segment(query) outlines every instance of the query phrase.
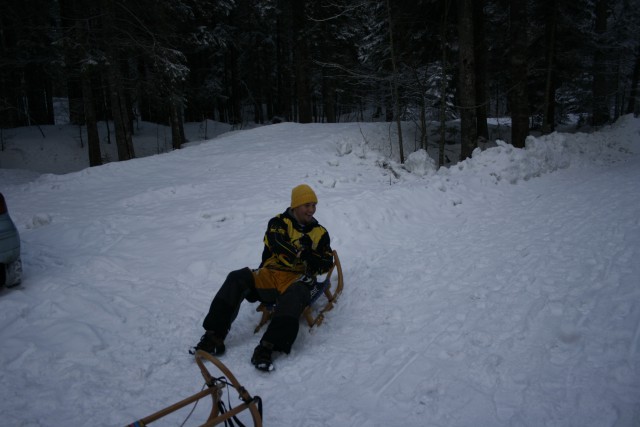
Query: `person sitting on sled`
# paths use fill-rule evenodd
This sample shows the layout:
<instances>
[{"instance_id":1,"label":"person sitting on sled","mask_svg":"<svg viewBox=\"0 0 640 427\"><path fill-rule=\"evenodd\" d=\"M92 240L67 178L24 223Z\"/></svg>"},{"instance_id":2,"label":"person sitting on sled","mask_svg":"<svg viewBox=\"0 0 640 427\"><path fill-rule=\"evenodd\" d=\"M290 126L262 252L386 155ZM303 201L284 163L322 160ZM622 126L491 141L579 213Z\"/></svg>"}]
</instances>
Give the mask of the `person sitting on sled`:
<instances>
[{"instance_id":1,"label":"person sitting on sled","mask_svg":"<svg viewBox=\"0 0 640 427\"><path fill-rule=\"evenodd\" d=\"M205 332L200 341L191 351L202 350L218 357L226 351L224 341L237 314L243 300L275 304L272 319L254 352L250 361L257 369L268 371L273 370L272 351L289 353L298 333L300 316L310 301L310 287L315 281L315 276L326 273L334 264L328 231L313 217L316 211L317 196L310 186L303 184L292 189L290 207L269 221L265 235L262 261L258 269L245 268L230 272L212 301L208 313L203 322Z\"/></svg>"}]
</instances>

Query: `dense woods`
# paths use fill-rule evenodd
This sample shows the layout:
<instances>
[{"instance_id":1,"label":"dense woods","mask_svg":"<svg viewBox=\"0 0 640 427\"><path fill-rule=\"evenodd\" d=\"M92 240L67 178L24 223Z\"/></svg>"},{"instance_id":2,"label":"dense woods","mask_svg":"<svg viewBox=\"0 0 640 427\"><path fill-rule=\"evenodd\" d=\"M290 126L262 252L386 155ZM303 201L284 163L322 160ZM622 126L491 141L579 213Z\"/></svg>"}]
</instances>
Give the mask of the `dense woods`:
<instances>
[{"instance_id":1,"label":"dense woods","mask_svg":"<svg viewBox=\"0 0 640 427\"><path fill-rule=\"evenodd\" d=\"M609 123L622 114L636 113L640 59L640 0L263 0L5 0L0 18L0 129L54 123L53 99L68 98L71 123L86 126L91 166L101 164L97 122L111 120L120 161L135 157L132 135L136 119L165 124L171 128L173 148L178 149L185 142L183 123L211 119L237 125L284 121L332 123L343 120L382 120L397 122L401 160L403 160L401 121L413 121L422 132L422 145L428 140L426 123L460 118L461 159L469 157L481 138L487 138L487 116L511 116L512 122L511 142L520 148L531 129L549 133L570 114L578 114L594 127Z\"/></svg>"}]
</instances>

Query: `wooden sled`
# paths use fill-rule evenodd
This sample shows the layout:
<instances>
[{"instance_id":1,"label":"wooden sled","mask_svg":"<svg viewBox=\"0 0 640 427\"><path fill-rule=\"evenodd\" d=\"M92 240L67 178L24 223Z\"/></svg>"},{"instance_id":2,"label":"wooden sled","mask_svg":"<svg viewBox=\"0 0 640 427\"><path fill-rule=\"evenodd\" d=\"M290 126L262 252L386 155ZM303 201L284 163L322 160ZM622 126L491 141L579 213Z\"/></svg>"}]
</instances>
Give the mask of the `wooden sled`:
<instances>
[{"instance_id":1,"label":"wooden sled","mask_svg":"<svg viewBox=\"0 0 640 427\"><path fill-rule=\"evenodd\" d=\"M252 397L247 391L237 380L227 367L216 358L208 353L198 350L195 354L195 359L205 380L206 389L170 406L146 417L127 425L126 427L144 427L159 419L203 398L209 395L213 398L212 408L209 416L205 423L199 427L210 427L229 422L241 412L247 410L251 413L254 427L262 427L261 400L258 396ZM223 389L230 385L239 393L239 397L244 403L224 411ZM204 364L203 359L213 363L225 376L216 378L211 375Z\"/></svg>"},{"instance_id":2,"label":"wooden sled","mask_svg":"<svg viewBox=\"0 0 640 427\"><path fill-rule=\"evenodd\" d=\"M325 279L317 284L322 288L322 294L317 297L325 296L327 301L321 308L313 309L318 303L318 299L312 297L312 301L310 305L306 307L302 314L306 320L310 330L315 326L321 325L324 319L324 314L332 309L343 289L343 275L339 258L337 253L334 249L333 254L334 263L326 275ZM275 304L270 304L260 303L256 310L262 313L260 320L253 333L257 333L266 324L270 321L275 308Z\"/></svg>"}]
</instances>

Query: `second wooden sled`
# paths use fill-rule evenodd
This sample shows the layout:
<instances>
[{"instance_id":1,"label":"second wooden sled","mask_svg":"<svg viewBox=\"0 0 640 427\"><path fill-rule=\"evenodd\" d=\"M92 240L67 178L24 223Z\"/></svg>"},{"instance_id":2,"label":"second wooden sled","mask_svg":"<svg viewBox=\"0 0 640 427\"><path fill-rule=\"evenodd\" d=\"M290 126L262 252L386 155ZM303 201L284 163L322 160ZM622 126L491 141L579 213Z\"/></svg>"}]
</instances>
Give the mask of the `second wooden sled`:
<instances>
[{"instance_id":1,"label":"second wooden sled","mask_svg":"<svg viewBox=\"0 0 640 427\"><path fill-rule=\"evenodd\" d=\"M324 319L324 314L332 309L338 298L342 292L344 284L342 270L339 258L337 253L334 249L333 254L334 264L327 273L324 280L316 283L316 287L320 292L316 297L312 296L311 303L305 309L302 314L310 328L321 325ZM275 308L275 304L270 304L260 303L256 309L256 311L262 314L259 322L253 332L256 333L266 324L270 321ZM313 308L319 304L318 299L321 299L323 294L326 298L326 302L322 307Z\"/></svg>"},{"instance_id":2,"label":"second wooden sled","mask_svg":"<svg viewBox=\"0 0 640 427\"><path fill-rule=\"evenodd\" d=\"M232 419L243 411L248 410L251 415L254 427L262 427L262 411L261 400L258 396L252 397L223 363L209 353L199 350L195 354L195 359L205 380L207 388L170 406L126 426L127 427L144 427L155 421L205 397L210 395L213 401L210 414L205 423L199 427L210 427L229 422L233 425ZM229 385L239 393L239 397L243 403L224 412L222 403L223 391ZM211 362L223 373L224 377L213 377L204 365L204 360Z\"/></svg>"}]
</instances>

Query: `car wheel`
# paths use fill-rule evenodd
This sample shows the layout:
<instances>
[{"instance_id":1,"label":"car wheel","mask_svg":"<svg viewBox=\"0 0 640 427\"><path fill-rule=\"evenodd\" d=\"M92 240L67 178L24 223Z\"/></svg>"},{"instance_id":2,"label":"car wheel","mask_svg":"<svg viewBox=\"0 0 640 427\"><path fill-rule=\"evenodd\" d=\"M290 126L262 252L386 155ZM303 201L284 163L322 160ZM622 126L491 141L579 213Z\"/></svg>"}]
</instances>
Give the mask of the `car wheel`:
<instances>
[{"instance_id":1,"label":"car wheel","mask_svg":"<svg viewBox=\"0 0 640 427\"><path fill-rule=\"evenodd\" d=\"M20 285L22 277L22 266L21 259L19 258L13 262L5 265L0 264L5 268L0 268L0 283L4 283L7 288L14 287Z\"/></svg>"}]
</instances>

